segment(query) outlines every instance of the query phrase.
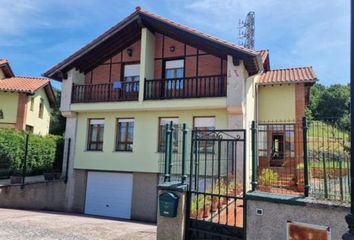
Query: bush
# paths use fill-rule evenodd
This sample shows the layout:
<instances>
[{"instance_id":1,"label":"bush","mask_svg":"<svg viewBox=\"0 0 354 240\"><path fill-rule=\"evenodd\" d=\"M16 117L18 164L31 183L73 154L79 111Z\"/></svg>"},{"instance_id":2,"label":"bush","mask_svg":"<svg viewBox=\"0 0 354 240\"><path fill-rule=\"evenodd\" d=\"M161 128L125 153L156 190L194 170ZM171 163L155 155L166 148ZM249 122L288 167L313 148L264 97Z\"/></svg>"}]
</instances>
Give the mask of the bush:
<instances>
[{"instance_id":1,"label":"bush","mask_svg":"<svg viewBox=\"0 0 354 240\"><path fill-rule=\"evenodd\" d=\"M53 169L54 163L63 161L62 160L62 146L63 138L59 136L47 135L49 136L42 136L31 134L29 136L27 163L26 167L27 171L27 175L34 175L43 173L45 171L50 171ZM25 145L26 133L12 130L2 130L0 132L0 168L5 169L5 168L9 169L9 173L16 175L22 172L25 153ZM60 165L59 163L55 165Z\"/></svg>"},{"instance_id":2,"label":"bush","mask_svg":"<svg viewBox=\"0 0 354 240\"><path fill-rule=\"evenodd\" d=\"M264 169L263 169L259 178L259 184L263 186L271 186L277 183L278 181L278 173L270 169L266 168Z\"/></svg>"}]
</instances>

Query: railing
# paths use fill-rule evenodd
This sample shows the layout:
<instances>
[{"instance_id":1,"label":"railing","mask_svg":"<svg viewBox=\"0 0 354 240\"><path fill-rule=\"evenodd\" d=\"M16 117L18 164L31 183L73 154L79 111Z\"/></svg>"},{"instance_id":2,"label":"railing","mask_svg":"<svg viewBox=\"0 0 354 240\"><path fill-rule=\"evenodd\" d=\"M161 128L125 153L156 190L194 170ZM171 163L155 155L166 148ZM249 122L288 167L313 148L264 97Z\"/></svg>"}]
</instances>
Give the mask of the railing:
<instances>
[{"instance_id":1,"label":"railing","mask_svg":"<svg viewBox=\"0 0 354 240\"><path fill-rule=\"evenodd\" d=\"M297 194L307 196L317 199L344 202L350 202L350 188L351 184L350 167L350 130L344 128L337 119L325 119L309 120L303 119L303 122L286 123L288 124L271 122L265 123L257 123L253 122L252 129L252 189L264 192L270 192L280 194Z\"/></svg>"},{"instance_id":2,"label":"railing","mask_svg":"<svg viewBox=\"0 0 354 240\"><path fill-rule=\"evenodd\" d=\"M183 78L165 79L145 80L144 95L144 100L163 99L188 98L213 97L221 97L226 96L227 79L225 75L215 75L211 76L193 77Z\"/></svg>"},{"instance_id":3,"label":"railing","mask_svg":"<svg viewBox=\"0 0 354 240\"><path fill-rule=\"evenodd\" d=\"M133 81L131 82L122 82L119 88L114 88L113 83L95 84L73 85L72 90L72 103L78 103L101 102L124 101L138 100L139 88L139 81Z\"/></svg>"}]
</instances>

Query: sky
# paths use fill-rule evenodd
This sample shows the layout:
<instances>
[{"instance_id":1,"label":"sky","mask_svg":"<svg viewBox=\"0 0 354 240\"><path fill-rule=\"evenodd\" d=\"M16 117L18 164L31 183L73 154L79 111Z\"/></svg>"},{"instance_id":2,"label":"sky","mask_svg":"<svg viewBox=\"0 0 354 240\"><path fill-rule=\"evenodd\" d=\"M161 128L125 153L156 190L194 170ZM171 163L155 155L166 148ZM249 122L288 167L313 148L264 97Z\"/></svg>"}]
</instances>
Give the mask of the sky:
<instances>
[{"instance_id":1,"label":"sky","mask_svg":"<svg viewBox=\"0 0 354 240\"><path fill-rule=\"evenodd\" d=\"M140 6L144 9L225 40L238 43L238 25L239 19L244 19L249 11L254 11L256 17L255 40L255 49L270 49L270 61L272 69L307 66L313 66L320 83L326 85L339 83L344 84L349 83L350 45L350 1L344 0L293 0L289 1L279 0L169 0L133 0L129 1L113 0L0 0L0 58L8 58L16 75L35 76L40 76L48 69L73 53L133 12L136 6ZM52 82L56 88L60 87L60 83Z\"/></svg>"}]
</instances>

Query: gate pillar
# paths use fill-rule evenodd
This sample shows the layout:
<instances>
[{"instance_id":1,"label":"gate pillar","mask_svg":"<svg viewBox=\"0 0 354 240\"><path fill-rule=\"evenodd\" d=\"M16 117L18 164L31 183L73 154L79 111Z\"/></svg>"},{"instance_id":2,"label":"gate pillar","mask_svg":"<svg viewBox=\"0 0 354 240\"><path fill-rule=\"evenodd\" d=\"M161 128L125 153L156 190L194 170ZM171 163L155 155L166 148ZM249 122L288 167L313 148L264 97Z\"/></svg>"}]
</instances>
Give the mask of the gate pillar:
<instances>
[{"instance_id":1,"label":"gate pillar","mask_svg":"<svg viewBox=\"0 0 354 240\"><path fill-rule=\"evenodd\" d=\"M163 240L167 239L172 240L184 240L185 236L185 225L187 213L186 209L187 189L187 185L183 184L179 184L168 182L158 185L158 197L157 236L157 240ZM175 215L174 215L172 210L174 203L173 201L167 202L163 202L167 200L161 198L161 197L167 195L163 193L171 193L178 198L177 205L177 211Z\"/></svg>"}]
</instances>

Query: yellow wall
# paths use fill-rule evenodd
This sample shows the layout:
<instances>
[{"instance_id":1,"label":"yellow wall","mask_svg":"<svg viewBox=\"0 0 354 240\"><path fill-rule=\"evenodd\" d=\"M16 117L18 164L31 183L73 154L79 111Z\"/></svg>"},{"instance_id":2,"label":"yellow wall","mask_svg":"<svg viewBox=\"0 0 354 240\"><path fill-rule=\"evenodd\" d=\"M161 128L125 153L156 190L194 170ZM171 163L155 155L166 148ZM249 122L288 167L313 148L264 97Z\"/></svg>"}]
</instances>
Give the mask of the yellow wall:
<instances>
[{"instance_id":1,"label":"yellow wall","mask_svg":"<svg viewBox=\"0 0 354 240\"><path fill-rule=\"evenodd\" d=\"M295 85L275 85L273 86L259 86L258 93L258 117L259 121L269 121L286 122L295 120Z\"/></svg>"},{"instance_id":2,"label":"yellow wall","mask_svg":"<svg viewBox=\"0 0 354 240\"><path fill-rule=\"evenodd\" d=\"M34 127L34 133L36 134L45 135L49 133L49 129L50 119L51 110L49 102L46 94L44 89L42 88L38 90L37 90L35 94L32 96L28 96L27 112L26 125L29 125ZM44 99L44 105L43 118L39 118L39 111L40 99ZM32 112L30 108L31 106L31 98L35 99L34 100L34 107Z\"/></svg>"},{"instance_id":3,"label":"yellow wall","mask_svg":"<svg viewBox=\"0 0 354 240\"><path fill-rule=\"evenodd\" d=\"M19 96L17 93L1 92L0 93L0 108L3 112L4 116L4 119L0 119L0 128L10 128L15 127L17 115L17 111L18 105Z\"/></svg>"},{"instance_id":4,"label":"yellow wall","mask_svg":"<svg viewBox=\"0 0 354 240\"><path fill-rule=\"evenodd\" d=\"M158 162L161 154L157 152L158 144L158 135L159 117L179 117L179 124L186 123L189 128L193 128L193 116L216 116L216 128L223 129L227 128L228 120L226 109L222 110L217 110L169 111L126 112L94 113L78 113L78 119L77 134L75 152L75 168L87 169L106 170L149 172L158 172ZM115 152L116 120L119 117L124 118L131 117L135 118L133 152ZM86 151L88 127L88 118L105 118L104 143L102 152Z\"/></svg>"}]
</instances>

